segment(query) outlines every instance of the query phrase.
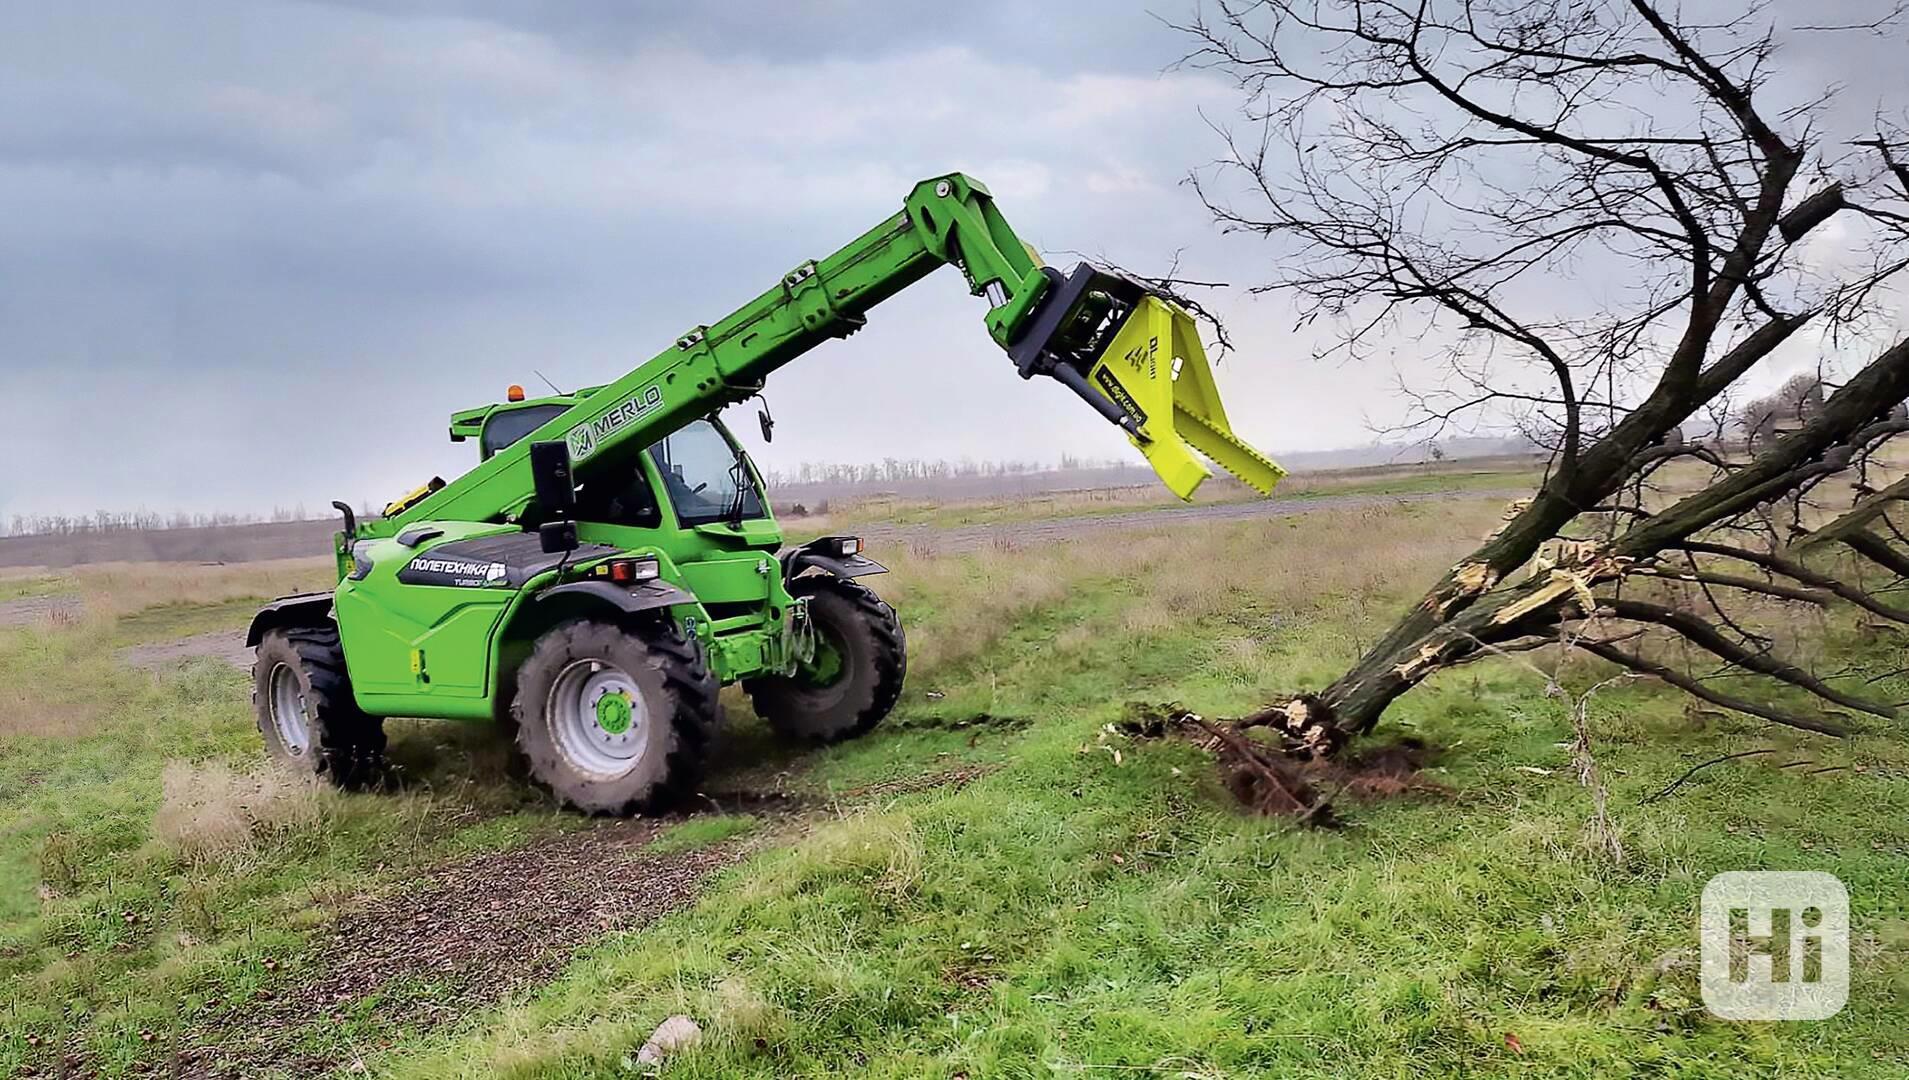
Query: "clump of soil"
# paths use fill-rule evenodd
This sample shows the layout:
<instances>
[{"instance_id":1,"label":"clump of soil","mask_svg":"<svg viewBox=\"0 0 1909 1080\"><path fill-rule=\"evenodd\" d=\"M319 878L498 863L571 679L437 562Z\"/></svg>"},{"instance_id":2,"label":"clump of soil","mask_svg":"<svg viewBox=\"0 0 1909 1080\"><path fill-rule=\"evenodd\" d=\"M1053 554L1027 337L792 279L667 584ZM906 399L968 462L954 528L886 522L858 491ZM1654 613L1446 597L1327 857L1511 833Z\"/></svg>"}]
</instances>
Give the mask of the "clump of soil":
<instances>
[{"instance_id":1,"label":"clump of soil","mask_svg":"<svg viewBox=\"0 0 1909 1080\"><path fill-rule=\"evenodd\" d=\"M1409 737L1361 745L1331 757L1313 756L1300 749L1257 737L1255 732L1226 721L1210 721L1175 703L1163 705L1128 703L1119 731L1137 738L1187 737L1214 756L1223 785L1243 806L1255 812L1275 816L1294 816L1309 824L1326 825L1337 823L1332 804L1343 797L1366 800L1395 797L1415 792L1445 793L1447 788L1425 779L1420 772L1437 758L1437 750L1421 740Z\"/></svg>"},{"instance_id":2,"label":"clump of soil","mask_svg":"<svg viewBox=\"0 0 1909 1080\"><path fill-rule=\"evenodd\" d=\"M1437 761L1438 749L1419 739L1407 736L1391 741L1362 746L1337 757L1315 761L1316 772L1331 774L1335 780L1343 785L1346 793L1365 798L1382 798L1418 791L1446 793L1448 789L1419 775L1423 769Z\"/></svg>"}]
</instances>

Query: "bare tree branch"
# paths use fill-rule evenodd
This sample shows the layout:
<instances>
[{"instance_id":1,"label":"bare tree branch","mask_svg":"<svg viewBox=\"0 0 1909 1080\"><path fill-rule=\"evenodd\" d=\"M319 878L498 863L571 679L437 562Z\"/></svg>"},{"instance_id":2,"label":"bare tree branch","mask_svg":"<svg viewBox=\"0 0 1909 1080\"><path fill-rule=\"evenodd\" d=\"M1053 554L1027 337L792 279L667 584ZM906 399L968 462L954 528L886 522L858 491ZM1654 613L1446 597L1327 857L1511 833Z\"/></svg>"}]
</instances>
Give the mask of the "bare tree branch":
<instances>
[{"instance_id":1,"label":"bare tree branch","mask_svg":"<svg viewBox=\"0 0 1909 1080\"><path fill-rule=\"evenodd\" d=\"M1511 426L1551 452L1543 483L1325 691L1278 701L1241 722L1274 726L1316 752L1370 728L1395 699L1441 669L1530 647L1613 603L1658 629L1624 650L1608 637L1582 642L1680 686L1712 687L1651 653L1665 630L1724 660L1728 670L1776 680L1851 709L1889 713L1774 655L1778 640L1756 624L1751 596L1830 607L1840 600L1897 623L1909 616L1851 575L1805 565L1802 548L1838 548L1909 582L1909 540L1884 511L1904 480L1870 493L1880 447L1909 430L1909 344L1891 314L1909 259L1909 137L1887 123L1839 142L1821 133L1826 97L1774 108L1763 90L1779 60L1782 33L1756 8L1700 23L1654 0L1219 0L1182 27L1194 44L1184 63L1233 78L1243 97L1238 124L1214 124L1225 154L1190 180L1223 229L1261 236L1281 249L1261 290L1290 298L1303 321L1334 330L1320 355L1359 360L1416 341L1438 377L1405 389L1420 431L1460 424ZM1760 416L1746 445L1730 444L1731 399L1748 377L1813 338L1847 359L1865 341L1872 358L1847 377L1832 357L1818 365L1808 409ZM1633 584L1663 590L1687 583L1707 610L1703 619L1623 590ZM1807 250L1832 222L1844 223L1843 259L1826 262ZM1849 16L1848 32L1873 33L1901 15L1894 7ZM1695 558L1747 561L1770 576L1741 576ZM1787 709L1758 705L1774 722L1810 724ZM1706 416L1715 430L1707 439L1685 429ZM1861 492L1856 518L1836 501Z\"/></svg>"}]
</instances>

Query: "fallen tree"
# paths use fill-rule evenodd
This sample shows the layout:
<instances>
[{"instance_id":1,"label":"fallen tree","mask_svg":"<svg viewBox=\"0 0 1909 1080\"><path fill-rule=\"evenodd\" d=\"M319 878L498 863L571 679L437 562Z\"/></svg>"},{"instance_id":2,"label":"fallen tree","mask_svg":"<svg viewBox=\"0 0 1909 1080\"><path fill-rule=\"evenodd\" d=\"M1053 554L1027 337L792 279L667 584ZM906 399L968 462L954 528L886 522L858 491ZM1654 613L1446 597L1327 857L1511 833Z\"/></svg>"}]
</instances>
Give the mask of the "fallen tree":
<instances>
[{"instance_id":1,"label":"fallen tree","mask_svg":"<svg viewBox=\"0 0 1909 1080\"><path fill-rule=\"evenodd\" d=\"M1322 352L1359 360L1411 336L1432 356L1433 386L1407 384L1420 427L1512 422L1551 452L1543 483L1330 686L1275 702L1237 726L1274 728L1294 750L1325 755L1376 724L1391 704L1436 673L1484 656L1561 643L1733 710L1815 732L1843 732L1851 714L1894 715L1894 707L1778 656L1775 642L1737 612L1745 603L1850 604L1883 621L1909 622L1882 589L1909 577L1909 555L1889 516L1909 480L1874 486L1892 439L1908 431L1909 340L1890 318L1892 293L1909 265L1909 157L1902 129L1877 120L1861 139L1834 141L1821 133L1828 95L1780 100L1774 76L1785 33L1897 34L1896 9L1844 27L1769 27L1754 10L1706 26L1683 23L1651 0L1224 0L1181 28L1198 42L1185 63L1230 75L1246 95L1247 132L1222 130L1227 153L1193 182L1221 225L1279 242L1278 276L1262 285L1339 330ZM1759 371L1798 365L1826 375L1809 408L1746 447L1727 444L1733 397ZM1735 675L1787 686L1820 706L1773 701ZM1862 575L1823 555L1833 549L1875 571ZM1688 434L1708 420L1714 439Z\"/></svg>"}]
</instances>

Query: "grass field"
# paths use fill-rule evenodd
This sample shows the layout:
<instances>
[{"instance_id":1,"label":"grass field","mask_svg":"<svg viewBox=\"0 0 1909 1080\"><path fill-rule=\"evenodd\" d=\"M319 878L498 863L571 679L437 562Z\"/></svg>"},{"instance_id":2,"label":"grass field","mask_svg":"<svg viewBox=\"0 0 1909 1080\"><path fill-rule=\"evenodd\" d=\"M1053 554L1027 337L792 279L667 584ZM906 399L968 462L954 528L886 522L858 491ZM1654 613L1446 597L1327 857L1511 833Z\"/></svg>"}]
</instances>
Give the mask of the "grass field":
<instances>
[{"instance_id":1,"label":"grass field","mask_svg":"<svg viewBox=\"0 0 1909 1080\"><path fill-rule=\"evenodd\" d=\"M955 527L1088 517L1185 504L1157 483L1126 487L1049 492L1010 497L946 501L880 495L864 496L844 503L830 513L792 520L792 526L818 532L855 529L869 525ZM1303 499L1332 495L1398 495L1425 492L1453 492L1527 489L1542 475L1539 465L1519 460L1492 459L1481 462L1452 461L1434 465L1376 466L1298 473L1279 482L1278 497ZM1223 474L1202 485L1192 502L1205 505L1241 502L1258 498L1256 492Z\"/></svg>"},{"instance_id":2,"label":"grass field","mask_svg":"<svg viewBox=\"0 0 1909 1080\"><path fill-rule=\"evenodd\" d=\"M654 826L602 826L561 813L511 777L504 749L488 730L394 721L403 791L347 796L302 787L264 770L242 674L203 660L155 675L119 664L120 648L242 623L255 598L325 582L324 559L240 567L109 567L0 583L0 596L73 596L60 613L0 631L0 1075L349 1075L563 1078L641 1076L634 1053L661 1018L682 1011L704 1025L704 1042L668 1063L668 1076L1681 1076L1901 1076L1909 1051L1909 761L1898 724L1840 743L1701 710L1644 682L1613 686L1592 699L1590 721L1626 856L1614 863L1587 836L1592 800L1569 769L1570 719L1533 673L1498 661L1451 673L1398 707L1391 726L1439 748L1424 790L1343 807L1348 827L1327 832L1240 814L1195 747L1129 740L1109 730L1128 703L1175 701L1220 716L1323 682L1387 625L1396 607L1496 523L1501 503L1455 495L1446 501L1094 536L1056 545L941 557L879 552L895 573L874 582L901 610L910 636L909 688L892 720L862 741L805 755L774 745L738 696L710 791L781 794ZM1744 868L1828 869L1849 885L1856 935L1851 1003L1832 1021L1726 1024L1697 1000L1697 895L1713 873ZM423 964L340 991L339 969L387 953L335 944L393 929L447 946L469 969ZM1881 671L1901 666L1902 646L1830 624L1827 647ZM1762 747L1776 752L1706 769L1672 797L1642 803L1699 760ZM578 887L593 894L585 926L569 925ZM1603 676L1587 668L1566 673L1577 690ZM552 944L525 951L532 926Z\"/></svg>"}]
</instances>

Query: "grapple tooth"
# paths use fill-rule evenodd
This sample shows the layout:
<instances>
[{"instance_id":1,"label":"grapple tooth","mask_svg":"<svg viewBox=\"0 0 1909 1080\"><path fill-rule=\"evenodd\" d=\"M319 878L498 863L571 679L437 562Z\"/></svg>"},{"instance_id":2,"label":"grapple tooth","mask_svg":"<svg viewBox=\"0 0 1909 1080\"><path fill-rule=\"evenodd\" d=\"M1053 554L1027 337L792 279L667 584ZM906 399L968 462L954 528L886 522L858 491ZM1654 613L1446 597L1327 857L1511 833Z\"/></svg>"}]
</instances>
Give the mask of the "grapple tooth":
<instances>
[{"instance_id":1,"label":"grapple tooth","mask_svg":"<svg viewBox=\"0 0 1909 1080\"><path fill-rule=\"evenodd\" d=\"M1236 436L1226 427L1213 425L1207 419L1176 406L1175 414L1176 424L1187 441L1242 482L1263 495L1270 496L1285 472L1279 465Z\"/></svg>"},{"instance_id":2,"label":"grapple tooth","mask_svg":"<svg viewBox=\"0 0 1909 1080\"><path fill-rule=\"evenodd\" d=\"M1262 495L1270 495L1285 470L1232 433L1192 316L1174 304L1150 295L1139 302L1088 374L1092 388L1120 407L1137 424L1139 435L1130 437L1168 488L1188 499L1212 473L1194 452L1195 448Z\"/></svg>"}]
</instances>

